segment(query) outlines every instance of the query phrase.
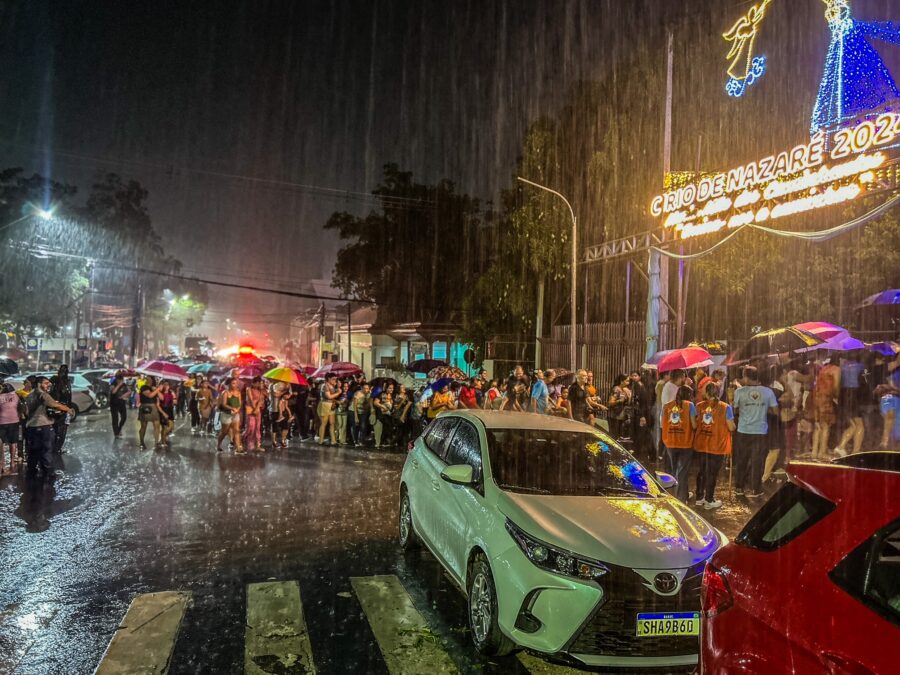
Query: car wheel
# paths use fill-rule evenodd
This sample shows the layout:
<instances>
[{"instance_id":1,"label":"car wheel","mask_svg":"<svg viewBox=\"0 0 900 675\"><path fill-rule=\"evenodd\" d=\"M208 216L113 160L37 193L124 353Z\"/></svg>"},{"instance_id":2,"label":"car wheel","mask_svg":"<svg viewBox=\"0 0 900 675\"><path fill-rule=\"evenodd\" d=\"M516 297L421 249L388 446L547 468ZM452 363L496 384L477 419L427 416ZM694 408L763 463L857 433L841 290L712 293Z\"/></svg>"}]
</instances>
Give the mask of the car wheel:
<instances>
[{"instance_id":1,"label":"car wheel","mask_svg":"<svg viewBox=\"0 0 900 675\"><path fill-rule=\"evenodd\" d=\"M403 489L401 496L398 525L399 533L399 543L402 550L410 550L418 547L418 540L413 528L411 506L407 490Z\"/></svg>"},{"instance_id":2,"label":"car wheel","mask_svg":"<svg viewBox=\"0 0 900 675\"><path fill-rule=\"evenodd\" d=\"M102 393L97 395L96 400L96 404L99 409L106 409L109 403L107 395Z\"/></svg>"},{"instance_id":3,"label":"car wheel","mask_svg":"<svg viewBox=\"0 0 900 675\"><path fill-rule=\"evenodd\" d=\"M515 643L503 634L498 623L498 605L496 592L490 567L483 555L479 555L473 562L469 572L467 589L469 622L473 641L479 652L486 655L503 656L515 650Z\"/></svg>"},{"instance_id":4,"label":"car wheel","mask_svg":"<svg viewBox=\"0 0 900 675\"><path fill-rule=\"evenodd\" d=\"M75 418L79 416L81 412L79 408L76 404L72 403L69 407L71 407L75 414Z\"/></svg>"}]
</instances>

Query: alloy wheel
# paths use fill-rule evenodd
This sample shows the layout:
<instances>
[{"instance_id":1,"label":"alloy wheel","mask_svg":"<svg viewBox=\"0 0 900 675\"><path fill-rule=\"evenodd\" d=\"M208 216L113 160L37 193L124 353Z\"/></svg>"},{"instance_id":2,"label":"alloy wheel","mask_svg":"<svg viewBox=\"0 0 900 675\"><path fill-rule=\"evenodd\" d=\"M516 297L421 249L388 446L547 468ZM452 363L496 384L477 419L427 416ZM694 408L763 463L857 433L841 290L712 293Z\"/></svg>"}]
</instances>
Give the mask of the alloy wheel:
<instances>
[{"instance_id":1,"label":"alloy wheel","mask_svg":"<svg viewBox=\"0 0 900 675\"><path fill-rule=\"evenodd\" d=\"M491 592L487 578L482 572L478 572L472 582L470 604L471 624L478 642L484 642L488 636L491 624Z\"/></svg>"},{"instance_id":2,"label":"alloy wheel","mask_svg":"<svg viewBox=\"0 0 900 675\"><path fill-rule=\"evenodd\" d=\"M408 495L404 494L400 505L399 524L400 545L405 546L409 540L411 533L412 526L411 519L411 514Z\"/></svg>"}]
</instances>

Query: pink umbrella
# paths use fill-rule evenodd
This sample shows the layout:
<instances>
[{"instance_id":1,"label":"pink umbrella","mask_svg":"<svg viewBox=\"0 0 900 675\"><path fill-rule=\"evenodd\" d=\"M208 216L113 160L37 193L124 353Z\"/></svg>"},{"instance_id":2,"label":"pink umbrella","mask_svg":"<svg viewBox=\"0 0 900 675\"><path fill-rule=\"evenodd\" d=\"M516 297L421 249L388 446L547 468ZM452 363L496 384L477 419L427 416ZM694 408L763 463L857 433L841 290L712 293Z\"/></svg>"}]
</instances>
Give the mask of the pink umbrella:
<instances>
[{"instance_id":1,"label":"pink umbrella","mask_svg":"<svg viewBox=\"0 0 900 675\"><path fill-rule=\"evenodd\" d=\"M793 328L799 329L811 334L823 340L829 340L835 337L849 335L847 329L841 327L827 322L807 322L794 325Z\"/></svg>"},{"instance_id":2,"label":"pink umbrella","mask_svg":"<svg viewBox=\"0 0 900 675\"><path fill-rule=\"evenodd\" d=\"M658 370L661 373L667 372L678 369L686 369L710 366L714 363L708 351L699 347L687 347L680 349L676 349L665 355L657 364Z\"/></svg>"},{"instance_id":3,"label":"pink umbrella","mask_svg":"<svg viewBox=\"0 0 900 675\"><path fill-rule=\"evenodd\" d=\"M145 363L140 367L135 369L137 372L164 379L185 381L191 378L185 369L178 365L167 361L159 360L154 360Z\"/></svg>"},{"instance_id":4,"label":"pink umbrella","mask_svg":"<svg viewBox=\"0 0 900 675\"><path fill-rule=\"evenodd\" d=\"M245 367L236 369L236 377L242 379L251 380L262 376L263 372L260 368L254 367Z\"/></svg>"},{"instance_id":5,"label":"pink umbrella","mask_svg":"<svg viewBox=\"0 0 900 675\"><path fill-rule=\"evenodd\" d=\"M318 378L326 377L328 375L334 375L338 377L347 377L362 373L362 369L357 365L347 362L333 362L324 365L313 372L312 376Z\"/></svg>"}]
</instances>

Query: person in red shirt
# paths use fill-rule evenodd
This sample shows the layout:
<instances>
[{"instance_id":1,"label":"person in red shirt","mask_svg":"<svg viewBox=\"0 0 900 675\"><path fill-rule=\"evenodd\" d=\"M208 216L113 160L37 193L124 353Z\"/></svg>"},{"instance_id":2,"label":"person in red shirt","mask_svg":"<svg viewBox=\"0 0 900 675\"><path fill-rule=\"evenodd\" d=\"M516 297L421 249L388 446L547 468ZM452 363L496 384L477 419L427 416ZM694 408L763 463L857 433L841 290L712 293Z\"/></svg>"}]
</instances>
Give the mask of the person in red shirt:
<instances>
[{"instance_id":1,"label":"person in red shirt","mask_svg":"<svg viewBox=\"0 0 900 675\"><path fill-rule=\"evenodd\" d=\"M460 389L458 398L459 404L462 407L470 409L478 409L476 386L474 378L467 381Z\"/></svg>"}]
</instances>

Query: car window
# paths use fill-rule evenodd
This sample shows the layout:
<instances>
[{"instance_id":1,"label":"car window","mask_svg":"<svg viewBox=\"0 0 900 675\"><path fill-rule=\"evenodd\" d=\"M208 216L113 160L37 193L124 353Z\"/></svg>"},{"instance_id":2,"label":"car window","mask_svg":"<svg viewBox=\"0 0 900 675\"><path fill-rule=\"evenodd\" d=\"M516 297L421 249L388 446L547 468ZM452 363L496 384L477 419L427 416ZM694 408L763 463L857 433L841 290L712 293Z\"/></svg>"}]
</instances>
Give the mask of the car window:
<instances>
[{"instance_id":1,"label":"car window","mask_svg":"<svg viewBox=\"0 0 900 675\"><path fill-rule=\"evenodd\" d=\"M461 421L449 444L446 456L446 462L450 465L467 464L473 467L473 477L476 481L480 481L482 472L482 464L480 438L477 429L469 422Z\"/></svg>"},{"instance_id":2,"label":"car window","mask_svg":"<svg viewBox=\"0 0 900 675\"><path fill-rule=\"evenodd\" d=\"M765 551L775 550L791 541L830 513L836 507L833 503L793 483L787 483L767 502L747 524L736 539L738 544Z\"/></svg>"},{"instance_id":3,"label":"car window","mask_svg":"<svg viewBox=\"0 0 900 675\"><path fill-rule=\"evenodd\" d=\"M447 443L459 421L457 418L439 418L431 424L425 436L425 445L437 456L443 460L446 454L447 447Z\"/></svg>"},{"instance_id":4,"label":"car window","mask_svg":"<svg viewBox=\"0 0 900 675\"><path fill-rule=\"evenodd\" d=\"M833 581L853 596L893 623L900 625L900 521L896 521L865 541L846 557L830 574Z\"/></svg>"},{"instance_id":5,"label":"car window","mask_svg":"<svg viewBox=\"0 0 900 675\"><path fill-rule=\"evenodd\" d=\"M626 451L607 436L597 431L569 431L546 429L494 429L487 430L489 460L493 479L501 489L516 492L561 495L613 495L660 496L662 490L647 470Z\"/></svg>"}]
</instances>

